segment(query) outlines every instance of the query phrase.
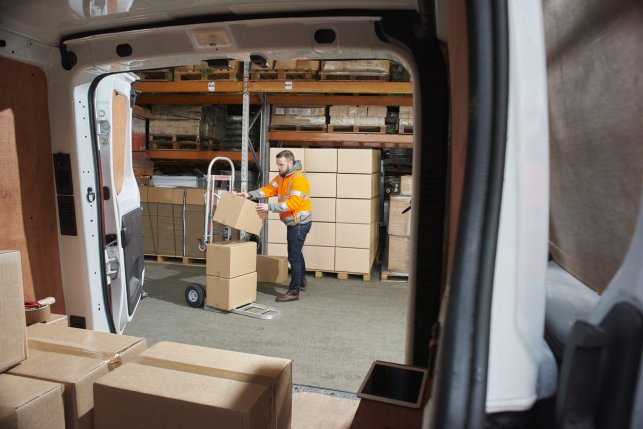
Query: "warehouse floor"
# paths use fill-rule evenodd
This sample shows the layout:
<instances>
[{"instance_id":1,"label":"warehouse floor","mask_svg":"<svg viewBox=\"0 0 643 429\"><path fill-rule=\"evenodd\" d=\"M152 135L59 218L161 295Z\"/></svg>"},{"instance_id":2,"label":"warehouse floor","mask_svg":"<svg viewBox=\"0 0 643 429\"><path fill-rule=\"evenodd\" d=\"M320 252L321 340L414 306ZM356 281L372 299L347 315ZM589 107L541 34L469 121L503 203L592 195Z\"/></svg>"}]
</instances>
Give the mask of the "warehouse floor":
<instances>
[{"instance_id":1,"label":"warehouse floor","mask_svg":"<svg viewBox=\"0 0 643 429\"><path fill-rule=\"evenodd\" d=\"M258 285L257 302L282 309L282 316L272 320L263 320L235 314L208 311L189 307L184 298L185 287L192 282L205 284L205 266L162 264L146 261L145 289L149 296L141 301L134 318L126 327L125 334L147 338L149 346L161 341L171 341L293 359L293 383L353 393L357 391L372 362L376 360L403 362L404 355L408 289L408 282L379 282L379 272L373 273L371 282L364 282L361 277L351 277L347 280L340 280L329 274L319 279L308 273L309 286L297 302L278 303L274 301L276 295L285 291L286 286L262 283Z\"/></svg>"}]
</instances>

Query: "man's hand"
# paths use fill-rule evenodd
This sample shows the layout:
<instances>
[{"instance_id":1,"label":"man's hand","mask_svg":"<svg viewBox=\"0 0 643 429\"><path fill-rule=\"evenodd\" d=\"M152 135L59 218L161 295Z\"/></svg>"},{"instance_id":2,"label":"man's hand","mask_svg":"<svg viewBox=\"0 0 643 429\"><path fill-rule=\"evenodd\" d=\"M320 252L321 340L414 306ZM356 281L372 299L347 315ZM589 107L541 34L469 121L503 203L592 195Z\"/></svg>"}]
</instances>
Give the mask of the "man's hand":
<instances>
[{"instance_id":1,"label":"man's hand","mask_svg":"<svg viewBox=\"0 0 643 429\"><path fill-rule=\"evenodd\" d=\"M256 206L256 211L259 212L268 212L268 204L264 203L257 203Z\"/></svg>"},{"instance_id":2,"label":"man's hand","mask_svg":"<svg viewBox=\"0 0 643 429\"><path fill-rule=\"evenodd\" d=\"M246 192L239 192L237 193L236 194L236 195L247 199L249 196L250 195Z\"/></svg>"}]
</instances>

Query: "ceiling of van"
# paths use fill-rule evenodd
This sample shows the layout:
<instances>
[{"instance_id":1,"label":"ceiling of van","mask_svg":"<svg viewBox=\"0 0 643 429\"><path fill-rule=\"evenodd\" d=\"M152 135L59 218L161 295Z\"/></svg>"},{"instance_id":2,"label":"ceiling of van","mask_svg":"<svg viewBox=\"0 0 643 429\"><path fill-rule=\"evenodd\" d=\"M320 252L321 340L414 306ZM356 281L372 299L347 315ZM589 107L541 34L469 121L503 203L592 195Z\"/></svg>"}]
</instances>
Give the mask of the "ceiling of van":
<instances>
[{"instance_id":1,"label":"ceiling of van","mask_svg":"<svg viewBox=\"0 0 643 429\"><path fill-rule=\"evenodd\" d=\"M20 0L0 0L0 28L45 44L53 46L58 45L62 37L83 32L93 32L129 26L142 25L171 21L176 19L212 15L238 15L301 12L332 10L416 10L418 0L328 0L324 1L302 0Z\"/></svg>"}]
</instances>

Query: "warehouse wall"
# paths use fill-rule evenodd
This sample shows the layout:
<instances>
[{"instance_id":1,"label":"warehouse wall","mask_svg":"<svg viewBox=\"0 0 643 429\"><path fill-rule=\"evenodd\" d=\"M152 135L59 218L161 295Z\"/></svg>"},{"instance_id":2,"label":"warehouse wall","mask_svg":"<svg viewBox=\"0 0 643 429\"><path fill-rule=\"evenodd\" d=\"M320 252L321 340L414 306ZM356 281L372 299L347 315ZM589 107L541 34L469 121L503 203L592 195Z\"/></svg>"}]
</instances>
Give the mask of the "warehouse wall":
<instances>
[{"instance_id":1,"label":"warehouse wall","mask_svg":"<svg viewBox=\"0 0 643 429\"><path fill-rule=\"evenodd\" d=\"M56 212L47 95L47 85L44 73L35 67L0 58L0 146L0 232L0 249L16 249L21 252L23 280L25 299L30 300L54 296L58 302L51 309L57 313L64 313L64 305L59 255Z\"/></svg>"}]
</instances>

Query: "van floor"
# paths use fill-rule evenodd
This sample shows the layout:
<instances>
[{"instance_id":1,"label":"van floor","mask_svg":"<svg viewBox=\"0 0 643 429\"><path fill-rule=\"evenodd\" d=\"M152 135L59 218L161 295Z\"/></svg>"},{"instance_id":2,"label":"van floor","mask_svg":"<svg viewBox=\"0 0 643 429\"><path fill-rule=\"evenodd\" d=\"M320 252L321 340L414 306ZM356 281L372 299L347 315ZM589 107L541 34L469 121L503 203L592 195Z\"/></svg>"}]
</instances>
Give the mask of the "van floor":
<instances>
[{"instance_id":1,"label":"van floor","mask_svg":"<svg viewBox=\"0 0 643 429\"><path fill-rule=\"evenodd\" d=\"M209 311L189 307L184 299L185 288L191 283L205 284L205 266L163 264L146 261L145 290L150 296L141 300L133 320L126 327L124 334L146 338L149 346L161 341L170 341L264 355L291 359L293 363L293 384L353 393L357 392L373 360L380 360L403 363L404 358L405 336L409 282L379 281L379 273L374 271L370 282L364 282L361 277L340 280L329 274L317 279L309 272L307 290L300 292L300 301L284 303L275 303L275 296L286 291L287 283L281 285L258 283L257 303L281 309L282 315L270 321L231 313Z\"/></svg>"}]
</instances>

